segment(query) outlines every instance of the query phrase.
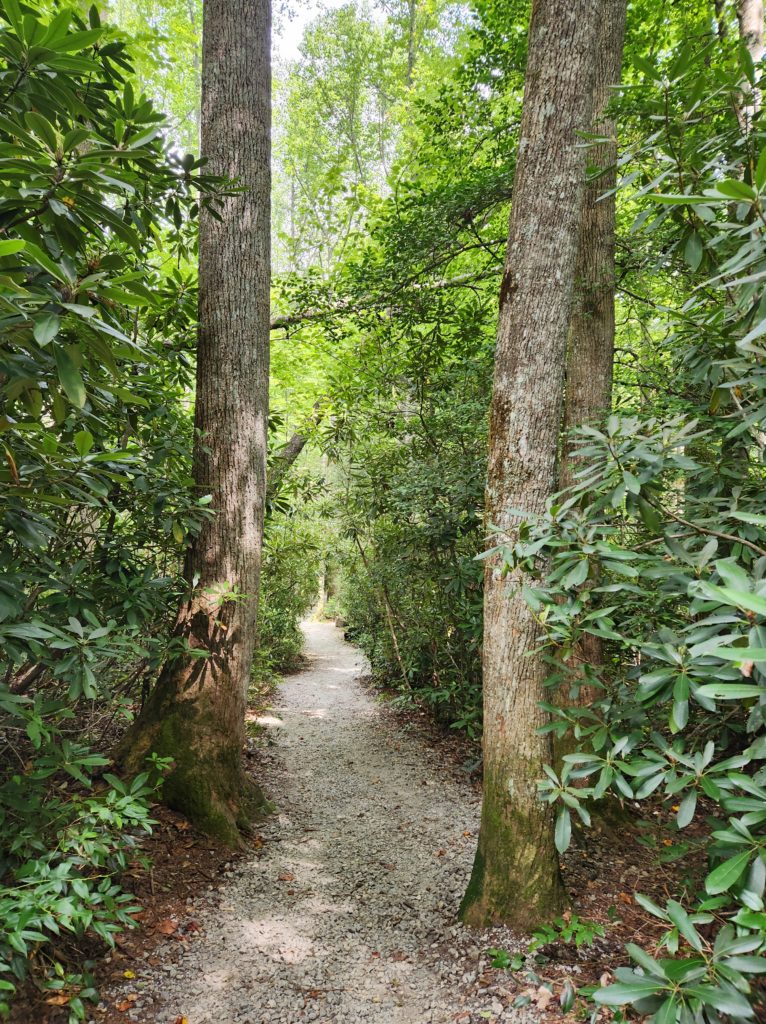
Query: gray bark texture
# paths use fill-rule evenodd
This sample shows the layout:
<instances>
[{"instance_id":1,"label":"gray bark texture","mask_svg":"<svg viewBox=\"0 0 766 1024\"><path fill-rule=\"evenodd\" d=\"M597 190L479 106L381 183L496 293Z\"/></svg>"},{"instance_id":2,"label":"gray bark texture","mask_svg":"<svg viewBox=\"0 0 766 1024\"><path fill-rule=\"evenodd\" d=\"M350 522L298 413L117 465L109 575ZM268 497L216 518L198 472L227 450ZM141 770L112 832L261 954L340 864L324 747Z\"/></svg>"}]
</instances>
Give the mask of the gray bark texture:
<instances>
[{"instance_id":1,"label":"gray bark texture","mask_svg":"<svg viewBox=\"0 0 766 1024\"><path fill-rule=\"evenodd\" d=\"M557 452L561 422L566 345L573 298L585 182L585 152L580 135L591 123L596 37L601 5L595 0L533 0L523 112L505 272L502 285L490 429L489 471L486 498L487 520L513 542L518 530L517 510L540 513L557 484ZM476 927L502 921L521 930L554 916L566 903L554 845L552 810L538 800L537 783L551 757L550 739L537 731L547 718L538 703L544 699L545 664L531 652L540 638L540 630L520 591L519 577L504 577L500 558L489 558L485 572L484 641L484 793L480 834L472 877L460 911L464 921Z\"/></svg>"},{"instance_id":2,"label":"gray bark texture","mask_svg":"<svg viewBox=\"0 0 766 1024\"><path fill-rule=\"evenodd\" d=\"M737 15L739 24L740 36L747 47L753 60L756 65L762 58L764 54L764 7L763 0L738 0L737 7Z\"/></svg>"},{"instance_id":3,"label":"gray bark texture","mask_svg":"<svg viewBox=\"0 0 766 1024\"><path fill-rule=\"evenodd\" d=\"M737 0L737 13L740 37L756 66L756 83L760 82L759 66L764 54L764 0ZM738 118L743 129L750 130L752 118L760 111L762 101L761 90L751 86L749 82L744 82L742 89L742 101L738 108Z\"/></svg>"},{"instance_id":4,"label":"gray bark texture","mask_svg":"<svg viewBox=\"0 0 766 1024\"><path fill-rule=\"evenodd\" d=\"M186 814L197 826L236 845L242 828L263 803L255 786L247 780L241 765L247 693L255 640L266 484L269 352L270 214L270 0L205 0L203 26L202 112L202 151L208 172L237 180L242 190L218 205L219 220L203 210L200 227L199 327L195 419L194 479L201 493L212 493L214 516L190 546L185 567L190 596L179 608L174 637L191 647L195 654L176 656L165 665L155 689L120 751L124 766L137 771L151 751L173 758L174 765L162 788L166 803Z\"/></svg>"},{"instance_id":5,"label":"gray bark texture","mask_svg":"<svg viewBox=\"0 0 766 1024\"><path fill-rule=\"evenodd\" d=\"M564 439L559 482L562 488L571 485L576 468L569 431L598 419L610 409L613 373L615 322L615 197L606 193L614 189L616 181L617 142L615 120L606 113L615 85L620 84L627 0L602 0L596 55L591 134L605 140L589 147L586 158L589 165L602 171L587 182L575 275L575 290L567 350L564 425Z\"/></svg>"},{"instance_id":6,"label":"gray bark texture","mask_svg":"<svg viewBox=\"0 0 766 1024\"><path fill-rule=\"evenodd\" d=\"M615 86L620 83L627 8L626 0L602 0L593 88L593 114L591 134L605 140L589 146L586 159L594 171L586 185L575 277L575 291L567 348L564 419L559 488L574 484L578 465L571 433L573 429L599 420L611 409L615 334L615 195L604 195L615 188L618 151L615 120L606 113ZM599 693L595 687L582 684L583 665L599 666L603 661L602 644L598 638L585 633L579 642L570 666L580 686L576 701L563 687L556 695L556 702L564 706L588 706ZM554 738L554 754L557 767L561 768L561 758L573 750L572 737Z\"/></svg>"}]
</instances>

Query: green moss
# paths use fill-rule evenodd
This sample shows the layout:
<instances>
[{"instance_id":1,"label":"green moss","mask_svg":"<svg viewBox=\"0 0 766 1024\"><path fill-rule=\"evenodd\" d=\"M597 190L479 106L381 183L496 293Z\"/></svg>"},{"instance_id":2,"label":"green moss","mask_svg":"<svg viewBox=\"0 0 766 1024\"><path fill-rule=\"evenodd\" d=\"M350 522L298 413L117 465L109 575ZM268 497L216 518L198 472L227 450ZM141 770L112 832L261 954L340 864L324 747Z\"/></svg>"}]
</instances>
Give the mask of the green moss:
<instances>
[{"instance_id":1,"label":"green moss","mask_svg":"<svg viewBox=\"0 0 766 1024\"><path fill-rule=\"evenodd\" d=\"M497 785L490 776L486 779L479 841L470 882L459 911L461 919L470 926L481 927L503 923L524 931L557 915L566 905L566 896L561 881L548 813L544 808L535 808L534 813L526 814L514 804L505 784Z\"/></svg>"},{"instance_id":2,"label":"green moss","mask_svg":"<svg viewBox=\"0 0 766 1024\"><path fill-rule=\"evenodd\" d=\"M485 870L485 860L480 845L476 851L470 880L458 912L458 916L460 920L470 923L471 909L474 905L481 902L483 890Z\"/></svg>"},{"instance_id":3,"label":"green moss","mask_svg":"<svg viewBox=\"0 0 766 1024\"><path fill-rule=\"evenodd\" d=\"M136 772L142 769L145 757L151 752L173 759L173 765L163 781L162 799L167 806L182 813L201 831L235 848L243 846L242 831L249 831L253 820L263 818L271 809L258 787L244 773L241 766L241 751L235 739L219 736L215 713L198 700L174 702L167 707L160 697L148 704L136 728L126 739L120 760L128 771Z\"/></svg>"}]
</instances>

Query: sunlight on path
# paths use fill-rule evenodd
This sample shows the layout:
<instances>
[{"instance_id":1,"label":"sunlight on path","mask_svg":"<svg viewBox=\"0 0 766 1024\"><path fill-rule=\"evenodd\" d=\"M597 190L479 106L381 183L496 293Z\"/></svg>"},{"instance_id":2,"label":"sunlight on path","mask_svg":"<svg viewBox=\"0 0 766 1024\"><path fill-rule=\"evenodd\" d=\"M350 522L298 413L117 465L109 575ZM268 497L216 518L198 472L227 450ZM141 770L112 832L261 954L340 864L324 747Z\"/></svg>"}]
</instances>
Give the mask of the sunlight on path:
<instances>
[{"instance_id":1,"label":"sunlight on path","mask_svg":"<svg viewBox=\"0 0 766 1024\"><path fill-rule=\"evenodd\" d=\"M475 976L479 950L472 946L466 963L459 960L454 943L471 944L471 937L453 923L472 860L478 813L477 795L440 764L439 755L416 736L401 732L358 682L366 662L331 623L304 623L310 668L284 680L274 709L260 719L275 741L266 753L265 786L280 810L261 830L266 842L261 856L241 862L219 905L202 915L204 933L178 966L162 968L161 1007L150 1020L163 1022L183 1013L191 1024L277 1024L302 1021L386 1024L421 1024L473 1019L462 1002L458 982ZM484 994L471 1010L482 1020L517 1020L520 1015Z\"/></svg>"}]
</instances>

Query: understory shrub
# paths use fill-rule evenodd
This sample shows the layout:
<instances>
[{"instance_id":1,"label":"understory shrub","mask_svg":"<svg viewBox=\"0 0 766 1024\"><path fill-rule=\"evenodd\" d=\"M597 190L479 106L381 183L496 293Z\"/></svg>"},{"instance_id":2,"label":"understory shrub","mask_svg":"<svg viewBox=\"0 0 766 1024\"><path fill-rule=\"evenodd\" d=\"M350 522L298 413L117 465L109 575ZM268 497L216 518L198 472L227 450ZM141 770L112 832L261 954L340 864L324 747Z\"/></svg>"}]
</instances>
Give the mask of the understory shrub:
<instances>
[{"instance_id":1,"label":"understory shrub","mask_svg":"<svg viewBox=\"0 0 766 1024\"><path fill-rule=\"evenodd\" d=\"M170 151L163 117L134 88L129 46L115 29L101 23L98 11L5 1L0 4L0 328L0 850L0 1013L30 966L76 1020L84 1018L91 987L68 974L50 947L51 939L88 934L107 941L130 922L131 900L120 888L120 873L136 854L137 836L151 827L149 807L159 780L143 773L129 785L103 772L109 761L94 751L128 718L137 695L167 654L168 625L180 591L180 563L184 544L208 515L206 497L193 493L189 457L194 430L184 397L191 382L188 352L194 343L196 212L220 184L193 172L200 164Z\"/></svg>"}]
</instances>

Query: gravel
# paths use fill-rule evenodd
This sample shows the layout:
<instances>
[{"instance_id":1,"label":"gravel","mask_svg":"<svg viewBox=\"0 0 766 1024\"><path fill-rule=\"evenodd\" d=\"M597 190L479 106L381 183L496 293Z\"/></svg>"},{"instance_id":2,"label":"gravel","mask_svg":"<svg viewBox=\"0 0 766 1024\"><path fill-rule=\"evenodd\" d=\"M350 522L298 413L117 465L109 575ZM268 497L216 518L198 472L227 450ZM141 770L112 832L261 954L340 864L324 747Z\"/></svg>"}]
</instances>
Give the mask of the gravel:
<instances>
[{"instance_id":1,"label":"gravel","mask_svg":"<svg viewBox=\"0 0 766 1024\"><path fill-rule=\"evenodd\" d=\"M126 1020L169 1024L184 1016L190 1024L360 1024L436 1024L527 1020L530 1011L511 1008L514 987L504 988L501 972L488 971L487 947L519 948L519 941L497 930L479 936L456 924L456 912L470 873L480 810L477 795L416 732L404 731L359 683L367 663L331 623L304 623L309 669L284 679L274 709L260 719L274 741L266 747L263 784L279 811L262 826L263 849L230 869L219 890L198 901L194 916L200 927L182 956L171 942L159 954L166 962L140 969L130 987L111 994L117 1000L130 990L139 996Z\"/></svg>"}]
</instances>

